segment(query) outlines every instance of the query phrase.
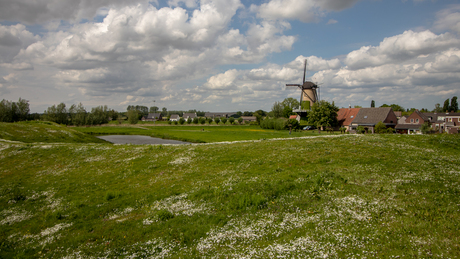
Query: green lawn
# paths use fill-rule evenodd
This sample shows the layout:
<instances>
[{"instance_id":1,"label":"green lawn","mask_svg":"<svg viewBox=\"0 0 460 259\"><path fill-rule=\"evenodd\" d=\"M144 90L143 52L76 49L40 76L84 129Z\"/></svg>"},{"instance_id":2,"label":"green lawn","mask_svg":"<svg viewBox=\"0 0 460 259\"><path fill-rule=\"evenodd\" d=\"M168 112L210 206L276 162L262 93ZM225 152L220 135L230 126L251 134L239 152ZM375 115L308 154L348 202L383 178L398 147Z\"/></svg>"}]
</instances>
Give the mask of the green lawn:
<instances>
[{"instance_id":1,"label":"green lawn","mask_svg":"<svg viewBox=\"0 0 460 259\"><path fill-rule=\"evenodd\" d=\"M460 139L458 135L346 135L334 134L301 139L271 140L222 144L202 144L171 146L144 146L85 143L23 143L0 140L0 258L116 258L120 257L187 258L205 257L228 258L272 258L276 257L323 258L384 258L397 257L424 258L430 257L455 258L460 254ZM225 127L217 127L218 135L225 135Z\"/></svg>"},{"instance_id":2,"label":"green lawn","mask_svg":"<svg viewBox=\"0 0 460 259\"><path fill-rule=\"evenodd\" d=\"M84 133L96 135L110 134L113 135L119 134L140 135L144 135L162 138L179 140L197 143L204 143L230 141L247 140L254 140L280 138L312 136L317 135L318 131L301 131L297 132L293 131L290 136L288 130L282 130L284 131L262 129L258 126L229 126L208 126L204 125L188 126L183 126L179 125L173 126L162 126L140 125L133 126L112 126L90 127L78 127L74 129ZM326 134L324 131L322 134Z\"/></svg>"}]
</instances>

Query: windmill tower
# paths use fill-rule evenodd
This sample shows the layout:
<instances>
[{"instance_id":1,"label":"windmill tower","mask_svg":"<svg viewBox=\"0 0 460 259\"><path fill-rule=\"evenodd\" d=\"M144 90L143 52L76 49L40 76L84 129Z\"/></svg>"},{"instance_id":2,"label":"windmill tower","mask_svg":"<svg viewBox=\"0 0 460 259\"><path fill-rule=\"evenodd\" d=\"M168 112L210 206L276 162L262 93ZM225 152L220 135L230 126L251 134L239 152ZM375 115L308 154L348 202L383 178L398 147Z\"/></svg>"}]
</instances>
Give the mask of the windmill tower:
<instances>
[{"instance_id":1,"label":"windmill tower","mask_svg":"<svg viewBox=\"0 0 460 259\"><path fill-rule=\"evenodd\" d=\"M314 83L309 81L305 81L306 73L307 60L305 58L304 67L303 84L286 84L286 88L297 88L301 89L300 105L299 110L302 111L302 105L304 101L307 101L312 105L318 101L319 101L319 96L318 98L317 90L319 93L319 90L318 85Z\"/></svg>"}]
</instances>

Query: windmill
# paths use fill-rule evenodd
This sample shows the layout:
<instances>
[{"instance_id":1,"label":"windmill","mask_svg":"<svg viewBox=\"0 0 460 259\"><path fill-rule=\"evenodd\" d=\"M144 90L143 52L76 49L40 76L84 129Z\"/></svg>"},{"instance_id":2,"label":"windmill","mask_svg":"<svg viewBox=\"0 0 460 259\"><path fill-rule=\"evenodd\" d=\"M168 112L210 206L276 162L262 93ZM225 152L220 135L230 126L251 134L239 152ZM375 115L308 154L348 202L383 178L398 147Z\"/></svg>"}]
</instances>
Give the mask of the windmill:
<instances>
[{"instance_id":1,"label":"windmill","mask_svg":"<svg viewBox=\"0 0 460 259\"><path fill-rule=\"evenodd\" d=\"M305 101L309 101L311 105L312 105L318 101L319 101L317 90L319 91L318 85L315 83L309 81L305 81L306 73L307 60L305 58L304 67L303 84L286 84L286 88L291 88L291 89L295 87L301 89L300 105L299 110L302 111L302 102Z\"/></svg>"}]
</instances>

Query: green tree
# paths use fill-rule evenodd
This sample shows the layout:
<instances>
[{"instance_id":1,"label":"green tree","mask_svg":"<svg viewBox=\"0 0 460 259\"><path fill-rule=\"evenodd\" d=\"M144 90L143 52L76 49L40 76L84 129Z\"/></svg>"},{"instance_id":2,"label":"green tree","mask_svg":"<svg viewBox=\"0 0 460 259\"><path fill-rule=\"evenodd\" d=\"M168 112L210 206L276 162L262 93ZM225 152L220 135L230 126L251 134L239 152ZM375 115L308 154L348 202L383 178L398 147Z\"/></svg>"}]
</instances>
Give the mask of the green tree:
<instances>
[{"instance_id":1,"label":"green tree","mask_svg":"<svg viewBox=\"0 0 460 259\"><path fill-rule=\"evenodd\" d=\"M238 121L239 124L242 124L243 120L242 116L241 118L240 116L237 121Z\"/></svg>"},{"instance_id":2,"label":"green tree","mask_svg":"<svg viewBox=\"0 0 460 259\"><path fill-rule=\"evenodd\" d=\"M293 110L291 109L298 108L300 104L299 105L299 101L291 97L287 98L285 98L281 103L284 107L288 107L292 110L291 111Z\"/></svg>"},{"instance_id":3,"label":"green tree","mask_svg":"<svg viewBox=\"0 0 460 259\"><path fill-rule=\"evenodd\" d=\"M192 119L189 117L187 120L187 124L191 124L192 123Z\"/></svg>"},{"instance_id":4,"label":"green tree","mask_svg":"<svg viewBox=\"0 0 460 259\"><path fill-rule=\"evenodd\" d=\"M215 123L218 124L219 124L220 120L221 119L217 117L217 118L214 119Z\"/></svg>"},{"instance_id":5,"label":"green tree","mask_svg":"<svg viewBox=\"0 0 460 259\"><path fill-rule=\"evenodd\" d=\"M202 124L202 125L206 123L206 118L202 117L200 117L199 120L200 124Z\"/></svg>"},{"instance_id":6,"label":"green tree","mask_svg":"<svg viewBox=\"0 0 460 259\"><path fill-rule=\"evenodd\" d=\"M193 122L194 124L198 124L199 123L199 119L200 118L197 117L193 118Z\"/></svg>"},{"instance_id":7,"label":"green tree","mask_svg":"<svg viewBox=\"0 0 460 259\"><path fill-rule=\"evenodd\" d=\"M108 123L109 115L108 109L107 105L101 106L103 105L92 108L91 113L93 117L93 125L99 125Z\"/></svg>"},{"instance_id":8,"label":"green tree","mask_svg":"<svg viewBox=\"0 0 460 259\"><path fill-rule=\"evenodd\" d=\"M272 111L273 115L274 118L278 118L283 116L283 105L279 102L275 102L272 107Z\"/></svg>"},{"instance_id":9,"label":"green tree","mask_svg":"<svg viewBox=\"0 0 460 259\"><path fill-rule=\"evenodd\" d=\"M18 102L17 103L17 117L18 121L23 121L27 120L30 110L28 101L24 99L19 98Z\"/></svg>"},{"instance_id":10,"label":"green tree","mask_svg":"<svg viewBox=\"0 0 460 259\"><path fill-rule=\"evenodd\" d=\"M224 116L221 120L223 124L226 124L227 120L226 116L225 118Z\"/></svg>"},{"instance_id":11,"label":"green tree","mask_svg":"<svg viewBox=\"0 0 460 259\"><path fill-rule=\"evenodd\" d=\"M371 106L369 107L374 108L375 106L375 102L373 99L371 102Z\"/></svg>"},{"instance_id":12,"label":"green tree","mask_svg":"<svg viewBox=\"0 0 460 259\"><path fill-rule=\"evenodd\" d=\"M422 125L421 130L423 134L426 134L431 133L431 128L432 130L431 123L428 121L427 121L423 124Z\"/></svg>"},{"instance_id":13,"label":"green tree","mask_svg":"<svg viewBox=\"0 0 460 259\"><path fill-rule=\"evenodd\" d=\"M230 117L229 120L230 124L233 124L235 122L235 118L234 117Z\"/></svg>"},{"instance_id":14,"label":"green tree","mask_svg":"<svg viewBox=\"0 0 460 259\"><path fill-rule=\"evenodd\" d=\"M450 107L450 111L455 112L459 111L458 110L458 107L457 96L453 96L455 97L452 97Z\"/></svg>"},{"instance_id":15,"label":"green tree","mask_svg":"<svg viewBox=\"0 0 460 259\"><path fill-rule=\"evenodd\" d=\"M292 113L292 108L291 108L288 106L284 106L283 111L283 117L288 118L289 118L290 115L294 113Z\"/></svg>"},{"instance_id":16,"label":"green tree","mask_svg":"<svg viewBox=\"0 0 460 259\"><path fill-rule=\"evenodd\" d=\"M185 122L185 120L182 116L179 120L179 122L182 126Z\"/></svg>"},{"instance_id":17,"label":"green tree","mask_svg":"<svg viewBox=\"0 0 460 259\"><path fill-rule=\"evenodd\" d=\"M206 119L209 125L213 122L211 121L213 121L211 117L209 117Z\"/></svg>"},{"instance_id":18,"label":"green tree","mask_svg":"<svg viewBox=\"0 0 460 259\"><path fill-rule=\"evenodd\" d=\"M446 99L443 106L443 112L448 112L450 107L449 104L449 99Z\"/></svg>"},{"instance_id":19,"label":"green tree","mask_svg":"<svg viewBox=\"0 0 460 259\"><path fill-rule=\"evenodd\" d=\"M82 103L79 103L75 108L75 116L73 120L73 124L79 126L86 125L87 121L87 112L83 106Z\"/></svg>"},{"instance_id":20,"label":"green tree","mask_svg":"<svg viewBox=\"0 0 460 259\"><path fill-rule=\"evenodd\" d=\"M312 108L308 115L308 121L311 125L315 125L318 129L319 133L322 126L327 127L333 127L337 125L337 113L339 109L335 105L323 100L320 101L315 103Z\"/></svg>"},{"instance_id":21,"label":"green tree","mask_svg":"<svg viewBox=\"0 0 460 259\"><path fill-rule=\"evenodd\" d=\"M381 122L379 122L375 125L374 132L380 134L387 133L387 128L384 123L380 121Z\"/></svg>"},{"instance_id":22,"label":"green tree","mask_svg":"<svg viewBox=\"0 0 460 259\"><path fill-rule=\"evenodd\" d=\"M440 107L440 104L438 103L435 104L435 109L432 111L436 113L440 113L444 110Z\"/></svg>"},{"instance_id":23,"label":"green tree","mask_svg":"<svg viewBox=\"0 0 460 259\"><path fill-rule=\"evenodd\" d=\"M130 109L132 110L129 110L127 116L128 114L128 122L131 124L137 124L139 120L138 111L134 109Z\"/></svg>"}]
</instances>

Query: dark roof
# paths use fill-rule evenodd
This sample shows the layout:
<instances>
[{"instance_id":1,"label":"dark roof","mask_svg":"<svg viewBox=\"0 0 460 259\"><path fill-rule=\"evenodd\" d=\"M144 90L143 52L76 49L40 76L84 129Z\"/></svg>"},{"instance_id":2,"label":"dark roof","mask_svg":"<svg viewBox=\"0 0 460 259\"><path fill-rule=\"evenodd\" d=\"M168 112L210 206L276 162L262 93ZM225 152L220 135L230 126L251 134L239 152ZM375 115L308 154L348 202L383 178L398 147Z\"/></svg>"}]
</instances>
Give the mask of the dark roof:
<instances>
[{"instance_id":1,"label":"dark roof","mask_svg":"<svg viewBox=\"0 0 460 259\"><path fill-rule=\"evenodd\" d=\"M425 115L427 114L422 113L418 110L415 110L415 113L419 115L424 121L429 121L429 116Z\"/></svg>"},{"instance_id":2,"label":"dark roof","mask_svg":"<svg viewBox=\"0 0 460 259\"><path fill-rule=\"evenodd\" d=\"M183 118L187 118L188 117L193 118L197 117L196 113L184 113L183 116Z\"/></svg>"},{"instance_id":3,"label":"dark roof","mask_svg":"<svg viewBox=\"0 0 460 259\"><path fill-rule=\"evenodd\" d=\"M179 118L181 117L177 114L172 114L171 116L170 114L170 119L174 119Z\"/></svg>"},{"instance_id":4,"label":"dark roof","mask_svg":"<svg viewBox=\"0 0 460 259\"><path fill-rule=\"evenodd\" d=\"M395 126L395 129L421 129L422 124L399 124Z\"/></svg>"},{"instance_id":5,"label":"dark roof","mask_svg":"<svg viewBox=\"0 0 460 259\"><path fill-rule=\"evenodd\" d=\"M391 107L380 107L378 108L360 108L359 112L357 113L356 117L352 122L352 124L365 125L374 125L378 123L379 122L384 122L389 115L392 111ZM395 122L392 124L396 124L396 120Z\"/></svg>"},{"instance_id":6,"label":"dark roof","mask_svg":"<svg viewBox=\"0 0 460 259\"><path fill-rule=\"evenodd\" d=\"M149 113L147 117L147 119L161 118L159 117L161 117L161 113Z\"/></svg>"}]
</instances>

